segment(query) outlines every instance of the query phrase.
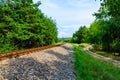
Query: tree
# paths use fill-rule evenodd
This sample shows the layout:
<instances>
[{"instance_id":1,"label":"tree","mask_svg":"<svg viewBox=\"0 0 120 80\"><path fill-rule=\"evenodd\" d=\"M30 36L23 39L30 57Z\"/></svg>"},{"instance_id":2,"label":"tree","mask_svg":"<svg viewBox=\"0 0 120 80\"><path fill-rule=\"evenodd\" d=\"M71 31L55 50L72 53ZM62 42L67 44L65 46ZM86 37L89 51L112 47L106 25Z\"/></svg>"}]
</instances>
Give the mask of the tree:
<instances>
[{"instance_id":1,"label":"tree","mask_svg":"<svg viewBox=\"0 0 120 80\"><path fill-rule=\"evenodd\" d=\"M6 44L2 44L0 48L2 49L3 46L8 47L10 52L11 51L18 49L22 49L36 47L40 46L49 45L55 43L57 40L57 29L56 24L54 20L51 19L53 18L48 18L48 17L44 15L38 7L39 4L34 4L32 0L16 0L12 1L8 1L7 6L3 4L0 4L0 30L1 38L0 36L1 43L3 42ZM3 52L8 51L6 50L4 51L0 51Z\"/></svg>"},{"instance_id":2,"label":"tree","mask_svg":"<svg viewBox=\"0 0 120 80\"><path fill-rule=\"evenodd\" d=\"M102 44L103 51L104 50L109 51L113 51L118 52L120 53L118 48L117 47L117 46L120 47L116 44L119 44L120 40L120 34L119 36L120 32L120 9L119 11L120 5L119 7L120 3L119 4L120 0L101 0L101 6L97 13L94 13L94 16L96 16L96 20L95 23L96 23L97 20L97 22L98 24L95 24L93 23L91 26L91 27L94 26L94 28L98 30L97 31L95 30L92 30L91 33L95 33L93 32L96 31L96 34L94 35L93 34L90 36L93 36L89 38L91 38L93 42L91 43L96 43L96 41L93 41L97 39L97 42L100 42L100 44L97 43L97 45L101 45ZM97 29L97 27L98 26L102 28L98 29ZM102 33L100 33L100 31L105 31ZM102 21L103 23L99 22ZM99 35L97 35L97 34L101 34ZM96 39L95 37L94 39L95 36L96 35ZM100 24L98 23L102 23ZM98 38L99 36L99 40Z\"/></svg>"},{"instance_id":3,"label":"tree","mask_svg":"<svg viewBox=\"0 0 120 80\"><path fill-rule=\"evenodd\" d=\"M87 41L87 37L88 29L87 30L86 26L81 26L79 29L79 30L74 33L71 41L75 43L82 43Z\"/></svg>"}]
</instances>

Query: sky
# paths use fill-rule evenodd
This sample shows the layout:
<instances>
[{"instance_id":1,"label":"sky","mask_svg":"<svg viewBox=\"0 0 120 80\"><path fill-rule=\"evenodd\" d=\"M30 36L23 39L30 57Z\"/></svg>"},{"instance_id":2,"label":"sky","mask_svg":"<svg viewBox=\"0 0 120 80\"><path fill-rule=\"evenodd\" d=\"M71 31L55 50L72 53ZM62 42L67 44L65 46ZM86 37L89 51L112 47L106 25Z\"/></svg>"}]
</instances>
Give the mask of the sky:
<instances>
[{"instance_id":1,"label":"sky","mask_svg":"<svg viewBox=\"0 0 120 80\"><path fill-rule=\"evenodd\" d=\"M56 21L57 26L58 30L58 36L59 38L72 37L73 33L75 33L75 31L79 29L80 25L81 26L87 25L85 26L89 27L91 23L95 20L95 17L91 15L95 12L97 12L100 6L100 4L99 0L94 1L96 0L33 0L35 4L37 1L41 1L42 4L39 7L43 13L49 17L53 17L51 18Z\"/></svg>"}]
</instances>

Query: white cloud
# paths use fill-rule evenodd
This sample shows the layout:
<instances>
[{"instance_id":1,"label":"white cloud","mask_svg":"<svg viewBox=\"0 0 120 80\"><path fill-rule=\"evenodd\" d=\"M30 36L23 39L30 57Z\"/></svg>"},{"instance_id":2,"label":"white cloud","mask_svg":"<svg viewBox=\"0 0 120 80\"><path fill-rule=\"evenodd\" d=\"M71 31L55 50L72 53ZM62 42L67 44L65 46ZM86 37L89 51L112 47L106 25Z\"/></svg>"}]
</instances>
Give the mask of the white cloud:
<instances>
[{"instance_id":1,"label":"white cloud","mask_svg":"<svg viewBox=\"0 0 120 80\"><path fill-rule=\"evenodd\" d=\"M63 4L59 3L63 1L61 0L62 1L56 0L41 0L42 4L39 8L41 9L43 13L49 17L51 17L56 20L58 28L58 34L59 32L58 36L61 37L71 37L74 32L82 25L84 25L89 26L92 22L94 19L95 18L91 15L98 10L99 6L99 1L96 2L93 0L94 1L90 0L66 0L62 2L64 2ZM38 1L40 0L33 0L37 2Z\"/></svg>"},{"instance_id":2,"label":"white cloud","mask_svg":"<svg viewBox=\"0 0 120 80\"><path fill-rule=\"evenodd\" d=\"M90 4L89 1L85 0L68 0L68 4L74 7L83 7L81 8L91 6L91 2Z\"/></svg>"},{"instance_id":3,"label":"white cloud","mask_svg":"<svg viewBox=\"0 0 120 80\"><path fill-rule=\"evenodd\" d=\"M67 37L71 37L71 34L61 31L62 32L59 32L58 36L61 38Z\"/></svg>"},{"instance_id":4,"label":"white cloud","mask_svg":"<svg viewBox=\"0 0 120 80\"><path fill-rule=\"evenodd\" d=\"M44 9L48 9L50 11L52 9L59 9L60 8L57 4L52 2L52 0L41 0L42 4L41 3L40 8L46 10Z\"/></svg>"},{"instance_id":5,"label":"white cloud","mask_svg":"<svg viewBox=\"0 0 120 80\"><path fill-rule=\"evenodd\" d=\"M40 7L44 13L50 17L53 17L53 19L56 19L57 23L61 24L65 23L69 23L74 22L72 23L76 22L79 23L77 22L81 23L85 23L86 21L89 22L91 21L91 23L94 19L92 15L93 12L94 14L94 11L90 9L85 10L87 9L75 9L77 10L71 9L65 9L61 7L54 3L49 2L50 1L48 0L49 1L45 3L42 3L44 4L40 6ZM49 5L46 5L47 4Z\"/></svg>"},{"instance_id":6,"label":"white cloud","mask_svg":"<svg viewBox=\"0 0 120 80\"><path fill-rule=\"evenodd\" d=\"M89 24L84 25L83 23L83 25L79 24L69 24L71 25L66 25L61 27L61 28L68 29L69 28L73 30L73 29L76 30L77 28L77 31L79 27L82 26L87 26L88 28Z\"/></svg>"},{"instance_id":7,"label":"white cloud","mask_svg":"<svg viewBox=\"0 0 120 80\"><path fill-rule=\"evenodd\" d=\"M72 37L72 35L70 34L72 34L80 28L80 24L70 24L72 25L67 25L59 27L59 35L58 35L60 38L65 37ZM84 26L83 24L82 26Z\"/></svg>"},{"instance_id":8,"label":"white cloud","mask_svg":"<svg viewBox=\"0 0 120 80\"><path fill-rule=\"evenodd\" d=\"M59 7L57 4L53 3L49 0L47 2L43 2L42 4L45 8L46 7L53 9L58 9Z\"/></svg>"},{"instance_id":9,"label":"white cloud","mask_svg":"<svg viewBox=\"0 0 120 80\"><path fill-rule=\"evenodd\" d=\"M74 11L74 10L63 11L61 10L60 12L58 11L60 14L60 16L58 16L60 21L61 20L64 21L62 20L67 21L74 22L75 21L84 22L85 21L89 21L93 20L92 12L88 10L89 11L83 10L76 11L78 10Z\"/></svg>"}]
</instances>

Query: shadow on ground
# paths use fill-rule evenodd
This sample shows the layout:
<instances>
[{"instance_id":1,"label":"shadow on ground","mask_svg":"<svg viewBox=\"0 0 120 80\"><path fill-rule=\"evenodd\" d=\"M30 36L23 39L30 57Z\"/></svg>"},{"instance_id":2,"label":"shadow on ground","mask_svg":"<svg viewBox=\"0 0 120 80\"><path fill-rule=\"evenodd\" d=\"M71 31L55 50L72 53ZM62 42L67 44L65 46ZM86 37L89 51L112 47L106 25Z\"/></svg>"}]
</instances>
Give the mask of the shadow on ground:
<instances>
[{"instance_id":1,"label":"shadow on ground","mask_svg":"<svg viewBox=\"0 0 120 80\"><path fill-rule=\"evenodd\" d=\"M51 61L53 62L47 61L43 63L44 62L39 62L36 60L32 58L21 58L11 59L8 64L6 64L1 67L0 68L0 75L3 76L4 79L13 80L42 80L40 79L45 80L76 80L76 77L74 73L74 69L73 56L74 58L72 51L73 51L72 48L67 47L65 46L61 46L61 48L66 49L68 50L69 54L65 55L62 54L54 51L55 50L50 50L44 51L48 54L56 56L59 60Z\"/></svg>"}]
</instances>

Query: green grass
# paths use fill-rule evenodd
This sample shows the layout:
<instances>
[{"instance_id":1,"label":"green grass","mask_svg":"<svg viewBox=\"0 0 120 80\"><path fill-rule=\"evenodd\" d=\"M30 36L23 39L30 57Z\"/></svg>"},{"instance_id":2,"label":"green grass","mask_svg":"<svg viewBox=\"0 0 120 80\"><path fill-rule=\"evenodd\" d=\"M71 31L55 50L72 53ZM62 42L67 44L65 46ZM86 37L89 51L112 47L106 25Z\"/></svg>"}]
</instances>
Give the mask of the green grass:
<instances>
[{"instance_id":1,"label":"green grass","mask_svg":"<svg viewBox=\"0 0 120 80\"><path fill-rule=\"evenodd\" d=\"M120 68L118 67L113 65L112 63L104 61L105 60L98 59L93 57L82 50L83 49L77 46L74 46L75 62L75 66L77 78L77 80L120 80Z\"/></svg>"}]
</instances>

